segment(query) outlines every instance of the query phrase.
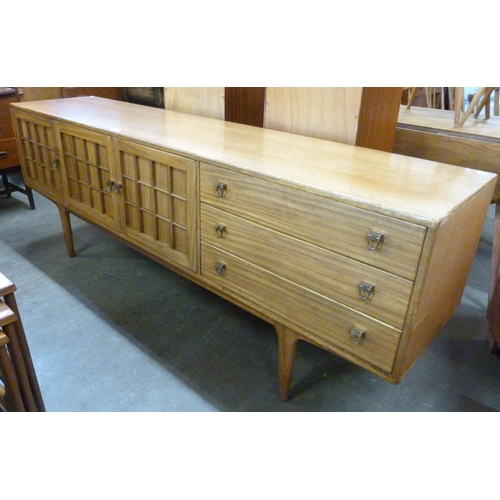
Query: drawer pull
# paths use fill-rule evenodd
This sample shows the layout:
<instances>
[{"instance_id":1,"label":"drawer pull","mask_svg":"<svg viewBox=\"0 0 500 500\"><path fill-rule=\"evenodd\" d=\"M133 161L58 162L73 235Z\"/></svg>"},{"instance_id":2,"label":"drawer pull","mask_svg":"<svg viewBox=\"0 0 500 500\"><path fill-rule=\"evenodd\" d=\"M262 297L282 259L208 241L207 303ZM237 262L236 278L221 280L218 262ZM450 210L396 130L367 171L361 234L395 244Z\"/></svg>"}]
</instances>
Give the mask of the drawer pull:
<instances>
[{"instance_id":1,"label":"drawer pull","mask_svg":"<svg viewBox=\"0 0 500 500\"><path fill-rule=\"evenodd\" d=\"M115 184L114 181L110 180L108 180L107 183L107 187L109 191L113 191L114 185Z\"/></svg>"},{"instance_id":2,"label":"drawer pull","mask_svg":"<svg viewBox=\"0 0 500 500\"><path fill-rule=\"evenodd\" d=\"M367 300L371 298L374 292L375 286L363 282L358 285L359 295L362 301L363 300Z\"/></svg>"},{"instance_id":3,"label":"drawer pull","mask_svg":"<svg viewBox=\"0 0 500 500\"><path fill-rule=\"evenodd\" d=\"M114 191L116 194L120 194L122 186L122 185L118 183L114 183Z\"/></svg>"},{"instance_id":4,"label":"drawer pull","mask_svg":"<svg viewBox=\"0 0 500 500\"><path fill-rule=\"evenodd\" d=\"M217 182L215 185L216 189L216 193L217 197L222 197L224 194L227 188L227 186L226 184L221 182Z\"/></svg>"},{"instance_id":5,"label":"drawer pull","mask_svg":"<svg viewBox=\"0 0 500 500\"><path fill-rule=\"evenodd\" d=\"M353 343L358 345L362 344L366 332L356 327L354 327L350 329L351 340Z\"/></svg>"},{"instance_id":6,"label":"drawer pull","mask_svg":"<svg viewBox=\"0 0 500 500\"><path fill-rule=\"evenodd\" d=\"M8 155L7 151L0 151L0 159L3 159L7 157Z\"/></svg>"},{"instance_id":7,"label":"drawer pull","mask_svg":"<svg viewBox=\"0 0 500 500\"><path fill-rule=\"evenodd\" d=\"M221 238L224 236L226 228L227 227L221 224L216 224L215 227L215 231L217 238Z\"/></svg>"},{"instance_id":8,"label":"drawer pull","mask_svg":"<svg viewBox=\"0 0 500 500\"><path fill-rule=\"evenodd\" d=\"M225 274L226 266L226 265L220 262L217 262L215 265L216 274L219 276L223 276Z\"/></svg>"},{"instance_id":9,"label":"drawer pull","mask_svg":"<svg viewBox=\"0 0 500 500\"><path fill-rule=\"evenodd\" d=\"M367 236L367 242L369 250L373 251L376 250L380 249L381 246L383 242L384 236L383 234L376 233L370 231Z\"/></svg>"},{"instance_id":10,"label":"drawer pull","mask_svg":"<svg viewBox=\"0 0 500 500\"><path fill-rule=\"evenodd\" d=\"M56 169L59 167L59 158L55 157L53 158L52 159L52 167Z\"/></svg>"}]
</instances>

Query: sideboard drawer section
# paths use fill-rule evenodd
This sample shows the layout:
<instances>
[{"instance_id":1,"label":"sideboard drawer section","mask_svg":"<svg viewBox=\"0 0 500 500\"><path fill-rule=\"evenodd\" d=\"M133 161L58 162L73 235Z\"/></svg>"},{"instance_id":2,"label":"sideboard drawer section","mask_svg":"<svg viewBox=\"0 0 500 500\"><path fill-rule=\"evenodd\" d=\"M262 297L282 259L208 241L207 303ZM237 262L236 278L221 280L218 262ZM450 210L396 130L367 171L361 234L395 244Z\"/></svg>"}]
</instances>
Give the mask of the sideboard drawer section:
<instances>
[{"instance_id":1,"label":"sideboard drawer section","mask_svg":"<svg viewBox=\"0 0 500 500\"><path fill-rule=\"evenodd\" d=\"M414 224L324 198L316 195L210 165L201 163L201 201L208 204L301 239L408 279L414 280L426 231L425 227Z\"/></svg>"},{"instance_id":2,"label":"sideboard drawer section","mask_svg":"<svg viewBox=\"0 0 500 500\"><path fill-rule=\"evenodd\" d=\"M249 300L274 318L281 317L285 321L313 334L366 361L388 373L392 371L401 332L325 297L209 245L203 242L201 247L202 261L202 275L216 287L241 297L245 301ZM363 334L361 338L353 337L361 343L353 343L351 331L354 327Z\"/></svg>"},{"instance_id":3,"label":"sideboard drawer section","mask_svg":"<svg viewBox=\"0 0 500 500\"><path fill-rule=\"evenodd\" d=\"M403 326L413 286L413 282L297 239L269 229L241 218L206 205L201 205L201 237L203 241L296 283L344 304L399 329Z\"/></svg>"}]
</instances>

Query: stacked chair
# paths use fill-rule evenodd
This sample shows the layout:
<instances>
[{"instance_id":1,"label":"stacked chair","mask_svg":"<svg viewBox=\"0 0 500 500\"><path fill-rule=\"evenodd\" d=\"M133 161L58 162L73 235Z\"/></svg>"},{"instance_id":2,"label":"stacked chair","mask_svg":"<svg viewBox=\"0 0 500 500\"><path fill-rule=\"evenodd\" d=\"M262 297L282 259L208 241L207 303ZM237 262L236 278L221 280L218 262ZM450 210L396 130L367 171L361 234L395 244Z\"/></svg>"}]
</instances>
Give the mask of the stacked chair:
<instances>
[{"instance_id":1,"label":"stacked chair","mask_svg":"<svg viewBox=\"0 0 500 500\"><path fill-rule=\"evenodd\" d=\"M14 293L17 287L0 272L0 405L4 411L25 412L44 412L45 408L29 349Z\"/></svg>"}]
</instances>

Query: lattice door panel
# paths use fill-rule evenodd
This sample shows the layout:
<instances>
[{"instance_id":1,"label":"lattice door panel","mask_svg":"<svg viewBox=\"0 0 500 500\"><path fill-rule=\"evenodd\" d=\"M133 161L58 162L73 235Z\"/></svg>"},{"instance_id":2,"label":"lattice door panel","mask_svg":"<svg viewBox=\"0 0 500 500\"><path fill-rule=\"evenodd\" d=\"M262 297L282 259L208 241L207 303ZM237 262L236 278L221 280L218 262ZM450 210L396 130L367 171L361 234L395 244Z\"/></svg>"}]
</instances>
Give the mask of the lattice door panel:
<instances>
[{"instance_id":1,"label":"lattice door panel","mask_svg":"<svg viewBox=\"0 0 500 500\"><path fill-rule=\"evenodd\" d=\"M67 190L67 195L76 209L91 215L112 226L116 218L115 213L113 171L111 152L111 141L109 137L99 134L59 124L59 137L65 176L65 186Z\"/></svg>"},{"instance_id":2,"label":"lattice door panel","mask_svg":"<svg viewBox=\"0 0 500 500\"><path fill-rule=\"evenodd\" d=\"M147 244L155 251L172 256L175 260L185 263L190 260L196 220L192 215L195 203L195 162L178 156L120 140L115 152L120 168L122 191L121 201L124 215L123 224L125 233Z\"/></svg>"},{"instance_id":3,"label":"lattice door panel","mask_svg":"<svg viewBox=\"0 0 500 500\"><path fill-rule=\"evenodd\" d=\"M62 190L59 157L56 147L56 141L50 121L46 121L37 117L36 118L15 110L15 125L18 131L19 142L18 142L24 178L30 185L42 193L48 192L52 194L61 193Z\"/></svg>"}]
</instances>

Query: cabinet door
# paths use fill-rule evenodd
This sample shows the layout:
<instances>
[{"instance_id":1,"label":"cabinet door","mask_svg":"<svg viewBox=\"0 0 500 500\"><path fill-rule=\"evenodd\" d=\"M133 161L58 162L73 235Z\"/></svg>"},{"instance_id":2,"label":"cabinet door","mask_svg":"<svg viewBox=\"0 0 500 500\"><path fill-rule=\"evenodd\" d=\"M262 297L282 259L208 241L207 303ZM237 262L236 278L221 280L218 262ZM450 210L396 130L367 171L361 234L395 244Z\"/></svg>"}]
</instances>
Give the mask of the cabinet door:
<instances>
[{"instance_id":1,"label":"cabinet door","mask_svg":"<svg viewBox=\"0 0 500 500\"><path fill-rule=\"evenodd\" d=\"M60 201L62 197L62 179L58 152L53 127L50 120L18 110L13 109L12 113L19 154L24 180L28 186L56 202Z\"/></svg>"},{"instance_id":2,"label":"cabinet door","mask_svg":"<svg viewBox=\"0 0 500 500\"><path fill-rule=\"evenodd\" d=\"M193 160L123 140L114 139L114 151L118 181L122 187L119 200L122 216L122 232L143 246L161 257L165 257L198 272L198 252L197 209L198 203L197 174L197 163Z\"/></svg>"},{"instance_id":3,"label":"cabinet door","mask_svg":"<svg viewBox=\"0 0 500 500\"><path fill-rule=\"evenodd\" d=\"M86 217L91 221L100 223L112 228L117 227L118 216L115 199L116 198L112 158L111 137L83 128L56 122L57 138L61 154L65 200L70 208Z\"/></svg>"}]
</instances>

